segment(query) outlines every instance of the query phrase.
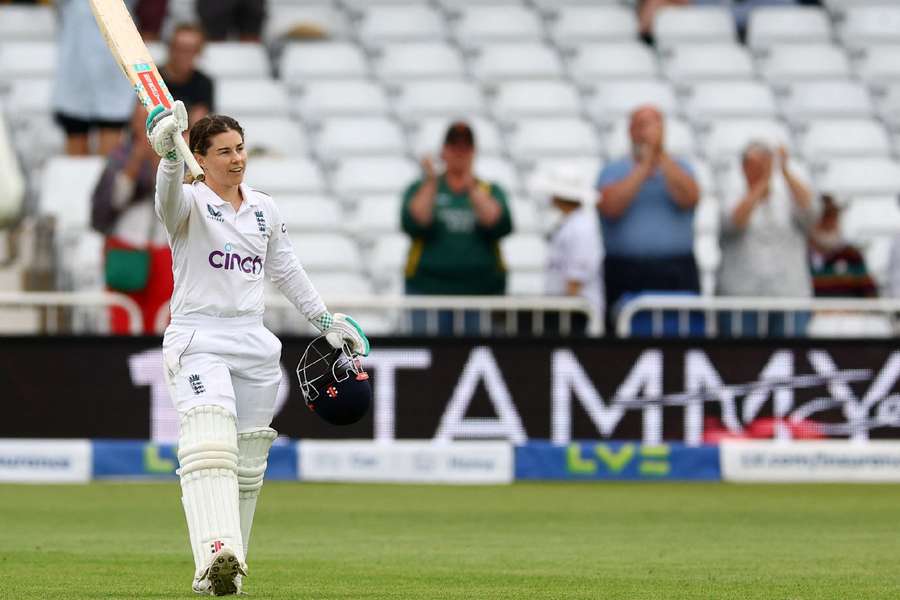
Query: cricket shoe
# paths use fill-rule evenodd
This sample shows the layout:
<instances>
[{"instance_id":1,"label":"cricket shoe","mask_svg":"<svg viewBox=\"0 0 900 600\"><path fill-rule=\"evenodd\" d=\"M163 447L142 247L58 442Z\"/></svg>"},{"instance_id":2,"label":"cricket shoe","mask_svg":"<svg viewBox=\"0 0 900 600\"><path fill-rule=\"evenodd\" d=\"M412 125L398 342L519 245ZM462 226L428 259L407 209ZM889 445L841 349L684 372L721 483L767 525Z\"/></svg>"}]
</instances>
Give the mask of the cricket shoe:
<instances>
[{"instance_id":1,"label":"cricket shoe","mask_svg":"<svg viewBox=\"0 0 900 600\"><path fill-rule=\"evenodd\" d=\"M219 596L241 594L242 576L246 576L246 568L231 548L227 546L223 546L211 556L209 565L199 577L195 578L192 588L195 593L206 595Z\"/></svg>"}]
</instances>

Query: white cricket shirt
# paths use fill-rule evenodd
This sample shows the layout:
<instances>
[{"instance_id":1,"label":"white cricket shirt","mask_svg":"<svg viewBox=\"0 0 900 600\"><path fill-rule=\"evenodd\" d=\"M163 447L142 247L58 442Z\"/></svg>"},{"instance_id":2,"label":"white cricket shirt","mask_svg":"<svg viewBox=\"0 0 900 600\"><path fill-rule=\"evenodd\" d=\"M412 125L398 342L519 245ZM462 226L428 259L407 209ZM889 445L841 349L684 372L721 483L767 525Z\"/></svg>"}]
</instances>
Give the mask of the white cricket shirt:
<instances>
[{"instance_id":1,"label":"white cricket shirt","mask_svg":"<svg viewBox=\"0 0 900 600\"><path fill-rule=\"evenodd\" d=\"M171 302L171 314L175 316L204 315L217 317L262 316L264 312L264 275L310 320L327 310L296 256L280 213L272 197L241 184L243 201L238 211L203 183L183 184L184 166L182 162L163 159L158 166L155 209L166 230L173 257L174 290Z\"/></svg>"},{"instance_id":2,"label":"white cricket shirt","mask_svg":"<svg viewBox=\"0 0 900 600\"><path fill-rule=\"evenodd\" d=\"M577 281L582 283L580 295L585 298L602 314L604 307L603 285L601 277L602 271L603 248L600 236L598 215L593 205L583 206L564 217L560 225L550 239L547 268L545 279L545 292L549 295L561 296L567 294L567 281Z\"/></svg>"}]
</instances>

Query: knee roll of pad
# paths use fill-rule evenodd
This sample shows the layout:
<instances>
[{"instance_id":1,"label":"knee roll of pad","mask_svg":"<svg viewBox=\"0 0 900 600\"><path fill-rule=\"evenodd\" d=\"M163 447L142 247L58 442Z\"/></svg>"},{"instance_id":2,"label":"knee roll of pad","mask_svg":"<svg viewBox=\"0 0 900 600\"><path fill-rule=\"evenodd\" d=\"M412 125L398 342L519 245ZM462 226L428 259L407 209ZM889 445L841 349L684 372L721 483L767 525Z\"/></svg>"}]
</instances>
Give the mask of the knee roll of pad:
<instances>
[{"instance_id":1,"label":"knee roll of pad","mask_svg":"<svg viewBox=\"0 0 900 600\"><path fill-rule=\"evenodd\" d=\"M260 428L237 434L238 454L237 472L239 489L242 496L257 493L262 486L267 464L267 458L272 444L277 436L277 432L270 428Z\"/></svg>"},{"instance_id":2,"label":"knee roll of pad","mask_svg":"<svg viewBox=\"0 0 900 600\"><path fill-rule=\"evenodd\" d=\"M180 467L178 474L183 477L197 471L208 469L226 469L234 472L238 471L238 449L235 417L224 408L214 405L206 405L193 408L185 413L182 418L178 452Z\"/></svg>"}]
</instances>

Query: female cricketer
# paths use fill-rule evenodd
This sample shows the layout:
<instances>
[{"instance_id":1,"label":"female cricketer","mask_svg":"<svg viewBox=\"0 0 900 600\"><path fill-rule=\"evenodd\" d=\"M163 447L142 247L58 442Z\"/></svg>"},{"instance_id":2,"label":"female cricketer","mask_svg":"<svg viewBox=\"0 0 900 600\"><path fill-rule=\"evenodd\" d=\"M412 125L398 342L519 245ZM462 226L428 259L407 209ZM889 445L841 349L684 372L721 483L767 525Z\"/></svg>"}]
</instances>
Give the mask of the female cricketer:
<instances>
[{"instance_id":1,"label":"female cricketer","mask_svg":"<svg viewBox=\"0 0 900 600\"><path fill-rule=\"evenodd\" d=\"M166 381L181 420L178 453L182 498L196 569L192 588L199 594L222 595L241 593L242 577L247 574L246 559L252 521L271 446L277 434L271 427L279 382L281 343L263 324L265 275L336 348L345 343L357 354L367 355L370 344L358 324L347 315L329 313L296 256L274 199L243 184L247 161L242 128L232 117L208 114L191 127L189 146L205 175L205 181L184 185L184 164L175 147L174 137L187 129L187 115L182 102L176 102L171 110L153 109L146 123L150 144L162 158L157 172L155 211L166 230L173 257L174 290L171 302L171 321L164 335L163 352Z\"/></svg>"}]
</instances>

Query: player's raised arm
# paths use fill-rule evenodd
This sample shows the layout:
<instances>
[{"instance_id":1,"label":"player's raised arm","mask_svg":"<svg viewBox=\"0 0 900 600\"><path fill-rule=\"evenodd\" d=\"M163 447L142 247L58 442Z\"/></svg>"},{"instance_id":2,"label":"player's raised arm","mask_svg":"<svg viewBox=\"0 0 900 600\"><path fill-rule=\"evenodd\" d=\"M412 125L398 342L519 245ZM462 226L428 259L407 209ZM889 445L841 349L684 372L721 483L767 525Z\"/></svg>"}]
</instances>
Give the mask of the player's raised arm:
<instances>
[{"instance_id":1,"label":"player's raised arm","mask_svg":"<svg viewBox=\"0 0 900 600\"><path fill-rule=\"evenodd\" d=\"M175 136L179 136L187 129L188 123L187 114L182 101L176 101L172 110L165 110L160 106L153 109L147 118L147 134L151 146L162 159L158 167L155 200L155 210L169 233L173 234L187 219L190 212L190 204L184 200L182 189L184 174L184 162L176 149Z\"/></svg>"}]
</instances>

